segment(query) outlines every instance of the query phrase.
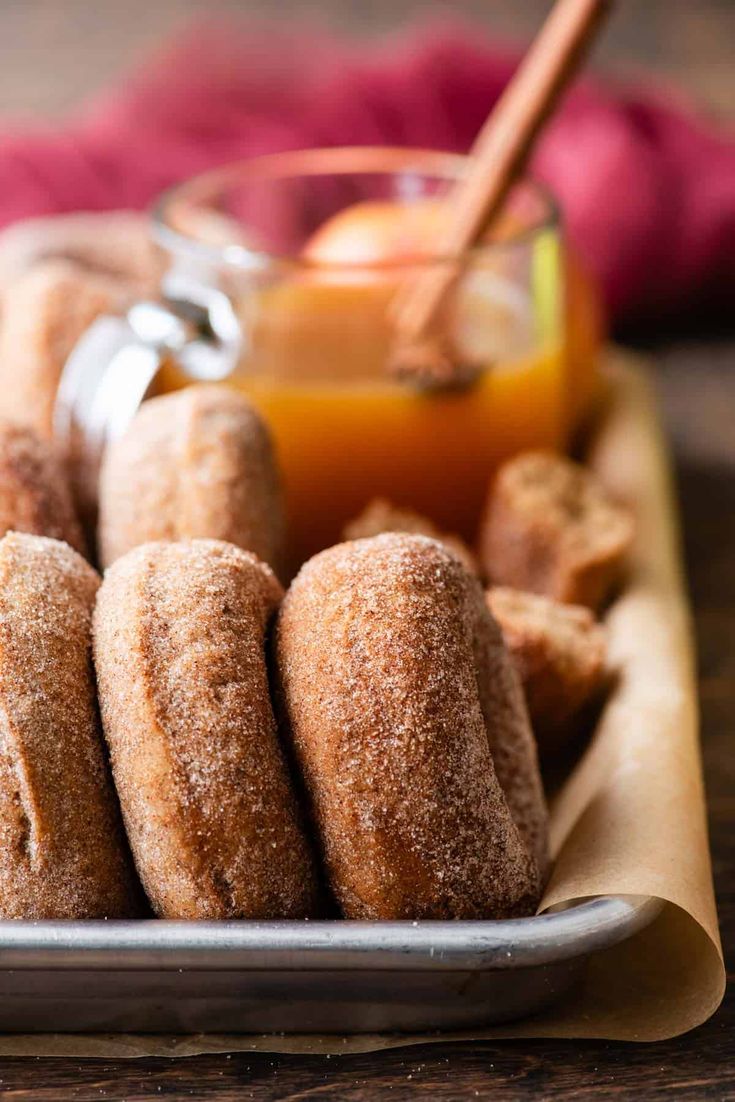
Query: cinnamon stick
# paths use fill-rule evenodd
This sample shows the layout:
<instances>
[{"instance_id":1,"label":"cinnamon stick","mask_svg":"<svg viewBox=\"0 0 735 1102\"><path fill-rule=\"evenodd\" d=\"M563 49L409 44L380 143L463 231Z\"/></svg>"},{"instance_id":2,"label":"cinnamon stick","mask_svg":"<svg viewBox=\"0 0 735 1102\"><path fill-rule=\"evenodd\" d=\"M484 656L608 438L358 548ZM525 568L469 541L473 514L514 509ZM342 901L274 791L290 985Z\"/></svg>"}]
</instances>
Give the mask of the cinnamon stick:
<instances>
[{"instance_id":1,"label":"cinnamon stick","mask_svg":"<svg viewBox=\"0 0 735 1102\"><path fill-rule=\"evenodd\" d=\"M448 199L449 222L433 253L438 261L407 280L395 295L390 311L396 337L390 369L395 373L446 383L459 381L463 366L455 364L440 330L445 299L461 273L461 258L472 245L482 239L523 170L543 128L591 44L613 0L558 0L521 64L481 130L470 153L471 169Z\"/></svg>"}]
</instances>

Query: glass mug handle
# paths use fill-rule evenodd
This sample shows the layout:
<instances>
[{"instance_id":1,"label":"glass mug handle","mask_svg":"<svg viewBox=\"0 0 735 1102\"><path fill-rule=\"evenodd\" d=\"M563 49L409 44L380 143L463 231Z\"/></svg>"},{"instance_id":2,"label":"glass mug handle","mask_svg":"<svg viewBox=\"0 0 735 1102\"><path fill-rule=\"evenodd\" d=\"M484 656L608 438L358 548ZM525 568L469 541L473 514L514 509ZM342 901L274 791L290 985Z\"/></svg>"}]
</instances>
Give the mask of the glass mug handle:
<instances>
[{"instance_id":1,"label":"glass mug handle","mask_svg":"<svg viewBox=\"0 0 735 1102\"><path fill-rule=\"evenodd\" d=\"M98 470L106 444L124 434L164 362L172 357L191 381L220 381L232 374L241 358L244 337L230 299L223 291L171 273L164 281L162 302L137 302L122 316L100 316L85 332L74 347L62 370L54 410L54 434L69 462L74 487L85 515L94 514Z\"/></svg>"}]
</instances>

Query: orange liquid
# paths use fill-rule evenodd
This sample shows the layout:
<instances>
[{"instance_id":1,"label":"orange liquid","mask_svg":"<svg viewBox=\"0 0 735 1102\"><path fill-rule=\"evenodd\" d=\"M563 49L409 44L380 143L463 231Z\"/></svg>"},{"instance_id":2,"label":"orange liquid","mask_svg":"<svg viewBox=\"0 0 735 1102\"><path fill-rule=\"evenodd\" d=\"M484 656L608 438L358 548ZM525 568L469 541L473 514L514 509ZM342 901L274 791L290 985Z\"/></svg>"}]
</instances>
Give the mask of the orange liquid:
<instances>
[{"instance_id":1,"label":"orange liquid","mask_svg":"<svg viewBox=\"0 0 735 1102\"><path fill-rule=\"evenodd\" d=\"M533 446L563 447L565 440L562 403L565 383L559 354L553 354L486 374L468 393L415 395L388 383L349 386L251 383L243 387L272 427L285 477L289 515L295 541L294 554L300 559L339 540L344 524L358 514L371 499L380 495L398 504L407 505L432 518L441 527L473 539L490 474L500 460L518 450Z\"/></svg>"},{"instance_id":2,"label":"orange liquid","mask_svg":"<svg viewBox=\"0 0 735 1102\"><path fill-rule=\"evenodd\" d=\"M250 295L242 311L251 346L241 372L227 382L240 388L262 412L273 434L285 483L293 566L341 538L342 527L378 495L428 515L444 530L456 532L473 542L489 479L499 461L528 447L564 448L572 428L589 404L594 387L594 351L599 332L590 288L574 269L568 279L569 325L504 361L497 360L468 387L454 391L424 392L390 379L384 369L391 337L385 309L395 289L395 277L295 277ZM462 322L467 332L490 323L503 329L503 315L487 318L482 301L469 299ZM164 392L187 383L173 365L164 371L159 385Z\"/></svg>"}]
</instances>

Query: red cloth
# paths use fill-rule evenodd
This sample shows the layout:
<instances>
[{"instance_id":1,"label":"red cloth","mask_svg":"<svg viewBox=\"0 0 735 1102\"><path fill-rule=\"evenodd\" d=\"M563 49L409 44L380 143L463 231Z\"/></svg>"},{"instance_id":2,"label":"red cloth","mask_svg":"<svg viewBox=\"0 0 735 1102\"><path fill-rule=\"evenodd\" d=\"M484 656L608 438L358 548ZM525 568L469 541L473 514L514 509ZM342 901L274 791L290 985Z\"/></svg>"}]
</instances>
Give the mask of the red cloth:
<instances>
[{"instance_id":1,"label":"red cloth","mask_svg":"<svg viewBox=\"0 0 735 1102\"><path fill-rule=\"evenodd\" d=\"M254 153L324 144L386 143L466 150L518 61L518 51L488 43L475 27L434 25L382 43L355 46L314 31L199 25L61 130L17 131L6 125L0 144L0 226L27 215L83 209L144 208L163 187L203 169ZM532 170L551 185L561 202L573 241L599 279L615 320L627 322L731 306L735 281L735 142L684 107L650 91L615 89L587 78L575 86L542 140Z\"/></svg>"}]
</instances>

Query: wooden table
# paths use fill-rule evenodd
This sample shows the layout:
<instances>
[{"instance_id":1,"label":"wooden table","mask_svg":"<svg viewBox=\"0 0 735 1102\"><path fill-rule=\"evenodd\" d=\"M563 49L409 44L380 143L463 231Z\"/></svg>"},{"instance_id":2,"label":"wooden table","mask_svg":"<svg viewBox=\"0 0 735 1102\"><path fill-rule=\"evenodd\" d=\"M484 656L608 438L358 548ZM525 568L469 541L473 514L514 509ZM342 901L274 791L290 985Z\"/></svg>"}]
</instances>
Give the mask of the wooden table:
<instances>
[{"instance_id":1,"label":"wooden table","mask_svg":"<svg viewBox=\"0 0 735 1102\"><path fill-rule=\"evenodd\" d=\"M431 1045L372 1055L335 1058L236 1055L178 1060L150 1059L139 1061L1 1059L0 1098L42 1100L157 1099L299 1099L390 1100L425 1097L447 1102L477 1098L510 1099L657 1098L669 1093L684 1099L735 1099L735 998L731 994L716 1017L692 1034L670 1042L640 1046L595 1042L519 1042ZM735 511L735 341L658 346L660 389L675 446L689 571L699 645L704 751L716 883L726 955L735 953ZM27 0L0 10L0 97L6 110L60 111L72 105L136 57L155 38L202 5L196 0L130 0L124 5L90 5L84 0ZM732 43L735 32L735 4L720 0L647 0L646 4L622 2L600 54L606 63L622 71L643 65L676 78L720 112L732 112ZM377 0L365 6L322 0L318 9L354 32L384 29L425 6L414 0ZM462 0L452 5L487 21L505 33L526 32L536 25L547 0ZM220 6L261 14L274 11L269 0L220 0ZM277 11L293 15L309 7L300 0L284 0Z\"/></svg>"}]
</instances>

